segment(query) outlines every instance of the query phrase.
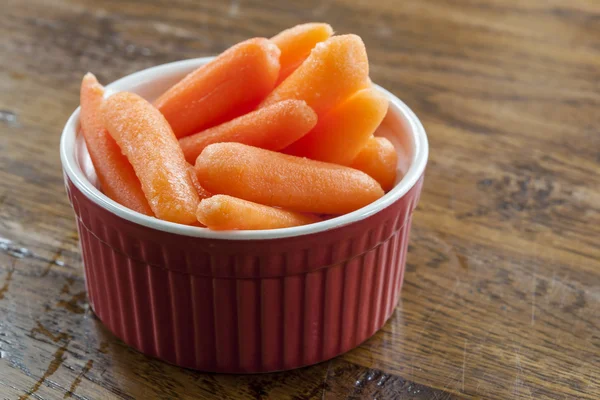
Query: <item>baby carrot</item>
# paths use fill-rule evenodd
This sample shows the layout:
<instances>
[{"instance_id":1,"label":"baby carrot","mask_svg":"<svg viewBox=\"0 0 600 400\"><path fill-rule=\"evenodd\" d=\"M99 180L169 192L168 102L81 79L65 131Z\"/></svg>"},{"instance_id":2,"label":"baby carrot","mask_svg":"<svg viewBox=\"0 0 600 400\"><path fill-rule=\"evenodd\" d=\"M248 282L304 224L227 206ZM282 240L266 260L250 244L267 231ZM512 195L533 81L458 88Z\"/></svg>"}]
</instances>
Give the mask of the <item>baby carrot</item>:
<instances>
[{"instance_id":1,"label":"baby carrot","mask_svg":"<svg viewBox=\"0 0 600 400\"><path fill-rule=\"evenodd\" d=\"M80 116L81 129L96 173L100 182L102 190L108 197L126 207L143 214L154 215L145 197L138 179L133 168L116 143L105 128L99 114L100 107L103 101L104 89L93 74L87 73L84 77L81 85L80 100L81 105Z\"/></svg>"},{"instance_id":2,"label":"baby carrot","mask_svg":"<svg viewBox=\"0 0 600 400\"><path fill-rule=\"evenodd\" d=\"M315 216L308 215L276 208L225 195L215 195L210 198L202 200L199 205L197 211L197 217L200 222L209 228L215 230L258 230L284 228L308 224L318 222L320 219Z\"/></svg>"},{"instance_id":3,"label":"baby carrot","mask_svg":"<svg viewBox=\"0 0 600 400\"><path fill-rule=\"evenodd\" d=\"M188 164L187 169L193 186L196 190L200 199L204 199L208 198L212 196L213 195L206 190L206 189L201 186L199 182L197 177L197 173L194 166Z\"/></svg>"},{"instance_id":4,"label":"baby carrot","mask_svg":"<svg viewBox=\"0 0 600 400\"><path fill-rule=\"evenodd\" d=\"M323 42L319 43L314 47L309 56L298 68L277 87L273 90L261 104L260 108L287 99L293 99L304 100L320 117L343 100L358 90L368 87L370 83L368 78L369 70L367 55L364 44L359 36L353 35L343 35L341 36L334 36Z\"/></svg>"},{"instance_id":5,"label":"baby carrot","mask_svg":"<svg viewBox=\"0 0 600 400\"><path fill-rule=\"evenodd\" d=\"M384 193L379 184L372 178L360 171L348 167L292 156L237 143L218 143L207 146L197 159L195 165L200 183L209 191L216 194L226 194L262 204L281 207L295 211L328 214L342 214L356 210L380 198Z\"/></svg>"},{"instance_id":6,"label":"baby carrot","mask_svg":"<svg viewBox=\"0 0 600 400\"><path fill-rule=\"evenodd\" d=\"M293 155L306 157L317 160L335 163L342 165L349 165L365 145L385 116L388 108L388 98L376 89L372 87L357 92L345 100L322 117L314 129L287 148L285 152Z\"/></svg>"},{"instance_id":7,"label":"baby carrot","mask_svg":"<svg viewBox=\"0 0 600 400\"><path fill-rule=\"evenodd\" d=\"M329 24L323 23L304 23L282 31L270 39L278 46L281 51L280 62L281 67L279 75L278 82L282 81L290 75L308 56L317 43L322 42L326 40L333 35L333 29Z\"/></svg>"},{"instance_id":8,"label":"baby carrot","mask_svg":"<svg viewBox=\"0 0 600 400\"><path fill-rule=\"evenodd\" d=\"M253 109L274 87L278 76L280 67L279 63L280 49L266 38L253 38L231 47L212 61L189 74L159 97L154 104L166 118L178 138L201 131L241 115Z\"/></svg>"},{"instance_id":9,"label":"baby carrot","mask_svg":"<svg viewBox=\"0 0 600 400\"><path fill-rule=\"evenodd\" d=\"M394 185L396 177L396 171L398 156L393 144L387 139L383 137L371 137L355 159L351 164L351 167L363 171L376 180L377 180L385 191L390 190Z\"/></svg>"},{"instance_id":10,"label":"baby carrot","mask_svg":"<svg viewBox=\"0 0 600 400\"><path fill-rule=\"evenodd\" d=\"M182 138L179 141L187 161L193 163L205 147L213 143L226 142L235 142L242 143L271 150L280 150L297 140L312 129L317 122L317 117L313 110L303 101L297 100L286 100L244 115L232 120L193 135Z\"/></svg>"},{"instance_id":11,"label":"baby carrot","mask_svg":"<svg viewBox=\"0 0 600 400\"><path fill-rule=\"evenodd\" d=\"M156 108L135 93L121 92L111 96L105 100L101 108L101 113L106 127L132 165L141 183L142 189L156 217L169 221L185 224L195 223L196 219L195 212L200 199L191 181L183 153L167 121Z\"/></svg>"}]
</instances>

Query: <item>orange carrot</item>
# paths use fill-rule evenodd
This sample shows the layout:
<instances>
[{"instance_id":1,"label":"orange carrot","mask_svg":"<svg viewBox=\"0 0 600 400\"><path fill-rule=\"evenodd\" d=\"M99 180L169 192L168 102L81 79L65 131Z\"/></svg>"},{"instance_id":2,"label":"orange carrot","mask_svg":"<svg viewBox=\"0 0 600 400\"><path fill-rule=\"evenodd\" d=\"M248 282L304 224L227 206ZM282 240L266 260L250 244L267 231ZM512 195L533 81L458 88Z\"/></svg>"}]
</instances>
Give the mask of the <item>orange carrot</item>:
<instances>
[{"instance_id":1,"label":"orange carrot","mask_svg":"<svg viewBox=\"0 0 600 400\"><path fill-rule=\"evenodd\" d=\"M280 63L281 65L278 82L282 81L290 75L308 56L317 43L322 42L326 40L333 35L333 29L329 24L323 23L304 23L285 30L270 39L281 49Z\"/></svg>"},{"instance_id":2,"label":"orange carrot","mask_svg":"<svg viewBox=\"0 0 600 400\"><path fill-rule=\"evenodd\" d=\"M110 96L101 107L101 113L106 127L132 165L140 180L143 191L155 215L159 218L173 222L188 224L196 221L195 211L200 200L187 171L188 167L179 144L168 123L158 110L137 94L122 92Z\"/></svg>"},{"instance_id":3,"label":"orange carrot","mask_svg":"<svg viewBox=\"0 0 600 400\"><path fill-rule=\"evenodd\" d=\"M356 210L376 200L384 194L379 184L373 179L362 172L351 168L283 154L237 143L219 143L207 146L197 159L195 165L200 183L209 191L216 194L226 194L262 204L286 208L293 211L332 214L342 214Z\"/></svg>"},{"instance_id":4,"label":"orange carrot","mask_svg":"<svg viewBox=\"0 0 600 400\"><path fill-rule=\"evenodd\" d=\"M322 117L315 128L309 133L287 148L285 152L289 154L311 158L317 160L335 163L342 165L349 165L365 145L385 116L388 108L388 100L386 96L374 88L368 88L357 92Z\"/></svg>"},{"instance_id":5,"label":"orange carrot","mask_svg":"<svg viewBox=\"0 0 600 400\"><path fill-rule=\"evenodd\" d=\"M271 207L241 199L225 195L215 195L208 199L201 200L197 210L197 217L200 222L209 228L215 230L258 230L284 228L314 223L320 221L317 217Z\"/></svg>"},{"instance_id":6,"label":"orange carrot","mask_svg":"<svg viewBox=\"0 0 600 400\"><path fill-rule=\"evenodd\" d=\"M266 38L254 38L240 43L228 49L212 61L189 74L159 97L154 104L163 114L171 126L176 136L181 137L198 132L244 114L254 108L274 88L280 69L279 63L280 49Z\"/></svg>"},{"instance_id":7,"label":"orange carrot","mask_svg":"<svg viewBox=\"0 0 600 400\"><path fill-rule=\"evenodd\" d=\"M230 121L196 134L182 138L179 141L187 161L192 164L205 147L213 143L226 142L235 142L242 143L271 150L281 150L292 143L311 130L317 122L317 117L313 110L303 101L297 100L286 100L244 115Z\"/></svg>"},{"instance_id":8,"label":"orange carrot","mask_svg":"<svg viewBox=\"0 0 600 400\"><path fill-rule=\"evenodd\" d=\"M188 164L187 169L192 183L197 192L200 199L204 199L208 198L212 196L213 195L206 190L206 189L201 186L199 182L197 177L197 173L194 166Z\"/></svg>"},{"instance_id":9,"label":"orange carrot","mask_svg":"<svg viewBox=\"0 0 600 400\"><path fill-rule=\"evenodd\" d=\"M145 197L138 179L130 163L122 153L118 145L104 127L99 114L100 107L103 101L104 89L93 74L88 73L84 76L81 86L80 99L81 105L80 116L81 128L90 156L103 191L108 197L126 207L143 214L154 215Z\"/></svg>"},{"instance_id":10,"label":"orange carrot","mask_svg":"<svg viewBox=\"0 0 600 400\"><path fill-rule=\"evenodd\" d=\"M394 185L396 177L396 172L398 157L397 152L392 144L388 139L381 137L371 137L352 163L351 167L362 171L377 180L385 191L390 190Z\"/></svg>"},{"instance_id":11,"label":"orange carrot","mask_svg":"<svg viewBox=\"0 0 600 400\"><path fill-rule=\"evenodd\" d=\"M332 36L327 40L316 45L307 59L262 102L260 108L287 99L305 100L310 107L316 112L319 117L356 91L369 86L369 69L367 56L364 44L359 36L353 35Z\"/></svg>"}]
</instances>

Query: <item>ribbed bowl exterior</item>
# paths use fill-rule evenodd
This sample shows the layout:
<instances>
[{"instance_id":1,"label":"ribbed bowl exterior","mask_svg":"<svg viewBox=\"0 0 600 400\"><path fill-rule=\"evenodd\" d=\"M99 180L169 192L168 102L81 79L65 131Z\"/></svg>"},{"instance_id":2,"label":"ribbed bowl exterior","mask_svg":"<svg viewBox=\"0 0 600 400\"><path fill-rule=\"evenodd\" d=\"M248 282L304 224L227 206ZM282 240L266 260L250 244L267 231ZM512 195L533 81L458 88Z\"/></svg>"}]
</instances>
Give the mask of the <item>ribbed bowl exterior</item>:
<instances>
[{"instance_id":1,"label":"ribbed bowl exterior","mask_svg":"<svg viewBox=\"0 0 600 400\"><path fill-rule=\"evenodd\" d=\"M233 373L256 373L291 369L324 361L356 347L380 329L391 315L397 302L403 279L412 215L421 191L423 177L398 201L365 219L328 231L287 238L249 241L196 238L157 230L125 220L88 199L65 175L67 191L76 216L85 270L86 284L91 307L103 323L118 337L141 352L180 366L206 371Z\"/></svg>"}]
</instances>

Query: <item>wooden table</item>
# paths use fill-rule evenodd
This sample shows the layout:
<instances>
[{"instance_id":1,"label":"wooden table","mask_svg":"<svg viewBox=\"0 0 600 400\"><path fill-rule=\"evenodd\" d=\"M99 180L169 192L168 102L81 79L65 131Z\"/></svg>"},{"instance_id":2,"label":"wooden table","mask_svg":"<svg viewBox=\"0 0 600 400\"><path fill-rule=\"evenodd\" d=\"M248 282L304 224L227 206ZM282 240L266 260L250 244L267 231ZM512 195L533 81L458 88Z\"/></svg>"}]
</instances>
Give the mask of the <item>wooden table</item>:
<instances>
[{"instance_id":1,"label":"wooden table","mask_svg":"<svg viewBox=\"0 0 600 400\"><path fill-rule=\"evenodd\" d=\"M600 399L600 3L594 0L548 1L485 0L433 1L307 0L300 2L246 0L218 1L65 0L60 2L4 0L0 18L0 393L1 399L206 398L338 399L343 398L448 399ZM424 192L414 220L404 288L396 312L382 330L356 350L319 365L285 373L248 376L204 374L177 368L141 355L112 336L94 316L87 303L73 215L64 191L58 148L62 126L78 102L79 81L86 70L94 71L104 84L140 69L175 60L214 54L249 36L270 36L284 28L308 20L328 21L339 33L353 32L362 36L369 50L373 80L396 93L420 116L429 134L431 150Z\"/></svg>"}]
</instances>

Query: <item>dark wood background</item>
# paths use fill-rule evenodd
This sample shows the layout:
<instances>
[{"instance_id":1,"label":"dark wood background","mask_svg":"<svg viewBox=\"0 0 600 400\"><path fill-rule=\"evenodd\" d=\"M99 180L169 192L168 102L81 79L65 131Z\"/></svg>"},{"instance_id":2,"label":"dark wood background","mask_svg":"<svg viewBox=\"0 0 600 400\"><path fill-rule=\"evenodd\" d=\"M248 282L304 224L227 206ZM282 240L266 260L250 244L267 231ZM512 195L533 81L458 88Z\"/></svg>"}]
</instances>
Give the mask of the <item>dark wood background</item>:
<instances>
[{"instance_id":1,"label":"dark wood background","mask_svg":"<svg viewBox=\"0 0 600 400\"><path fill-rule=\"evenodd\" d=\"M233 1L3 0L0 12L0 399L223 398L330 399L344 398L449 399L599 399L600 390L600 2L593 0L494 0L373 0ZM415 216L406 276L400 303L384 329L359 348L327 363L286 373L251 376L201 374L152 360L126 347L102 326L87 305L74 220L63 186L58 147L62 126L78 102L79 79L89 69L105 84L140 69L175 60L214 54L249 36L270 36L291 25L312 20L329 22L340 33L354 32L362 36L370 54L372 79L400 96L421 118L429 134L431 153L423 196Z\"/></svg>"}]
</instances>

